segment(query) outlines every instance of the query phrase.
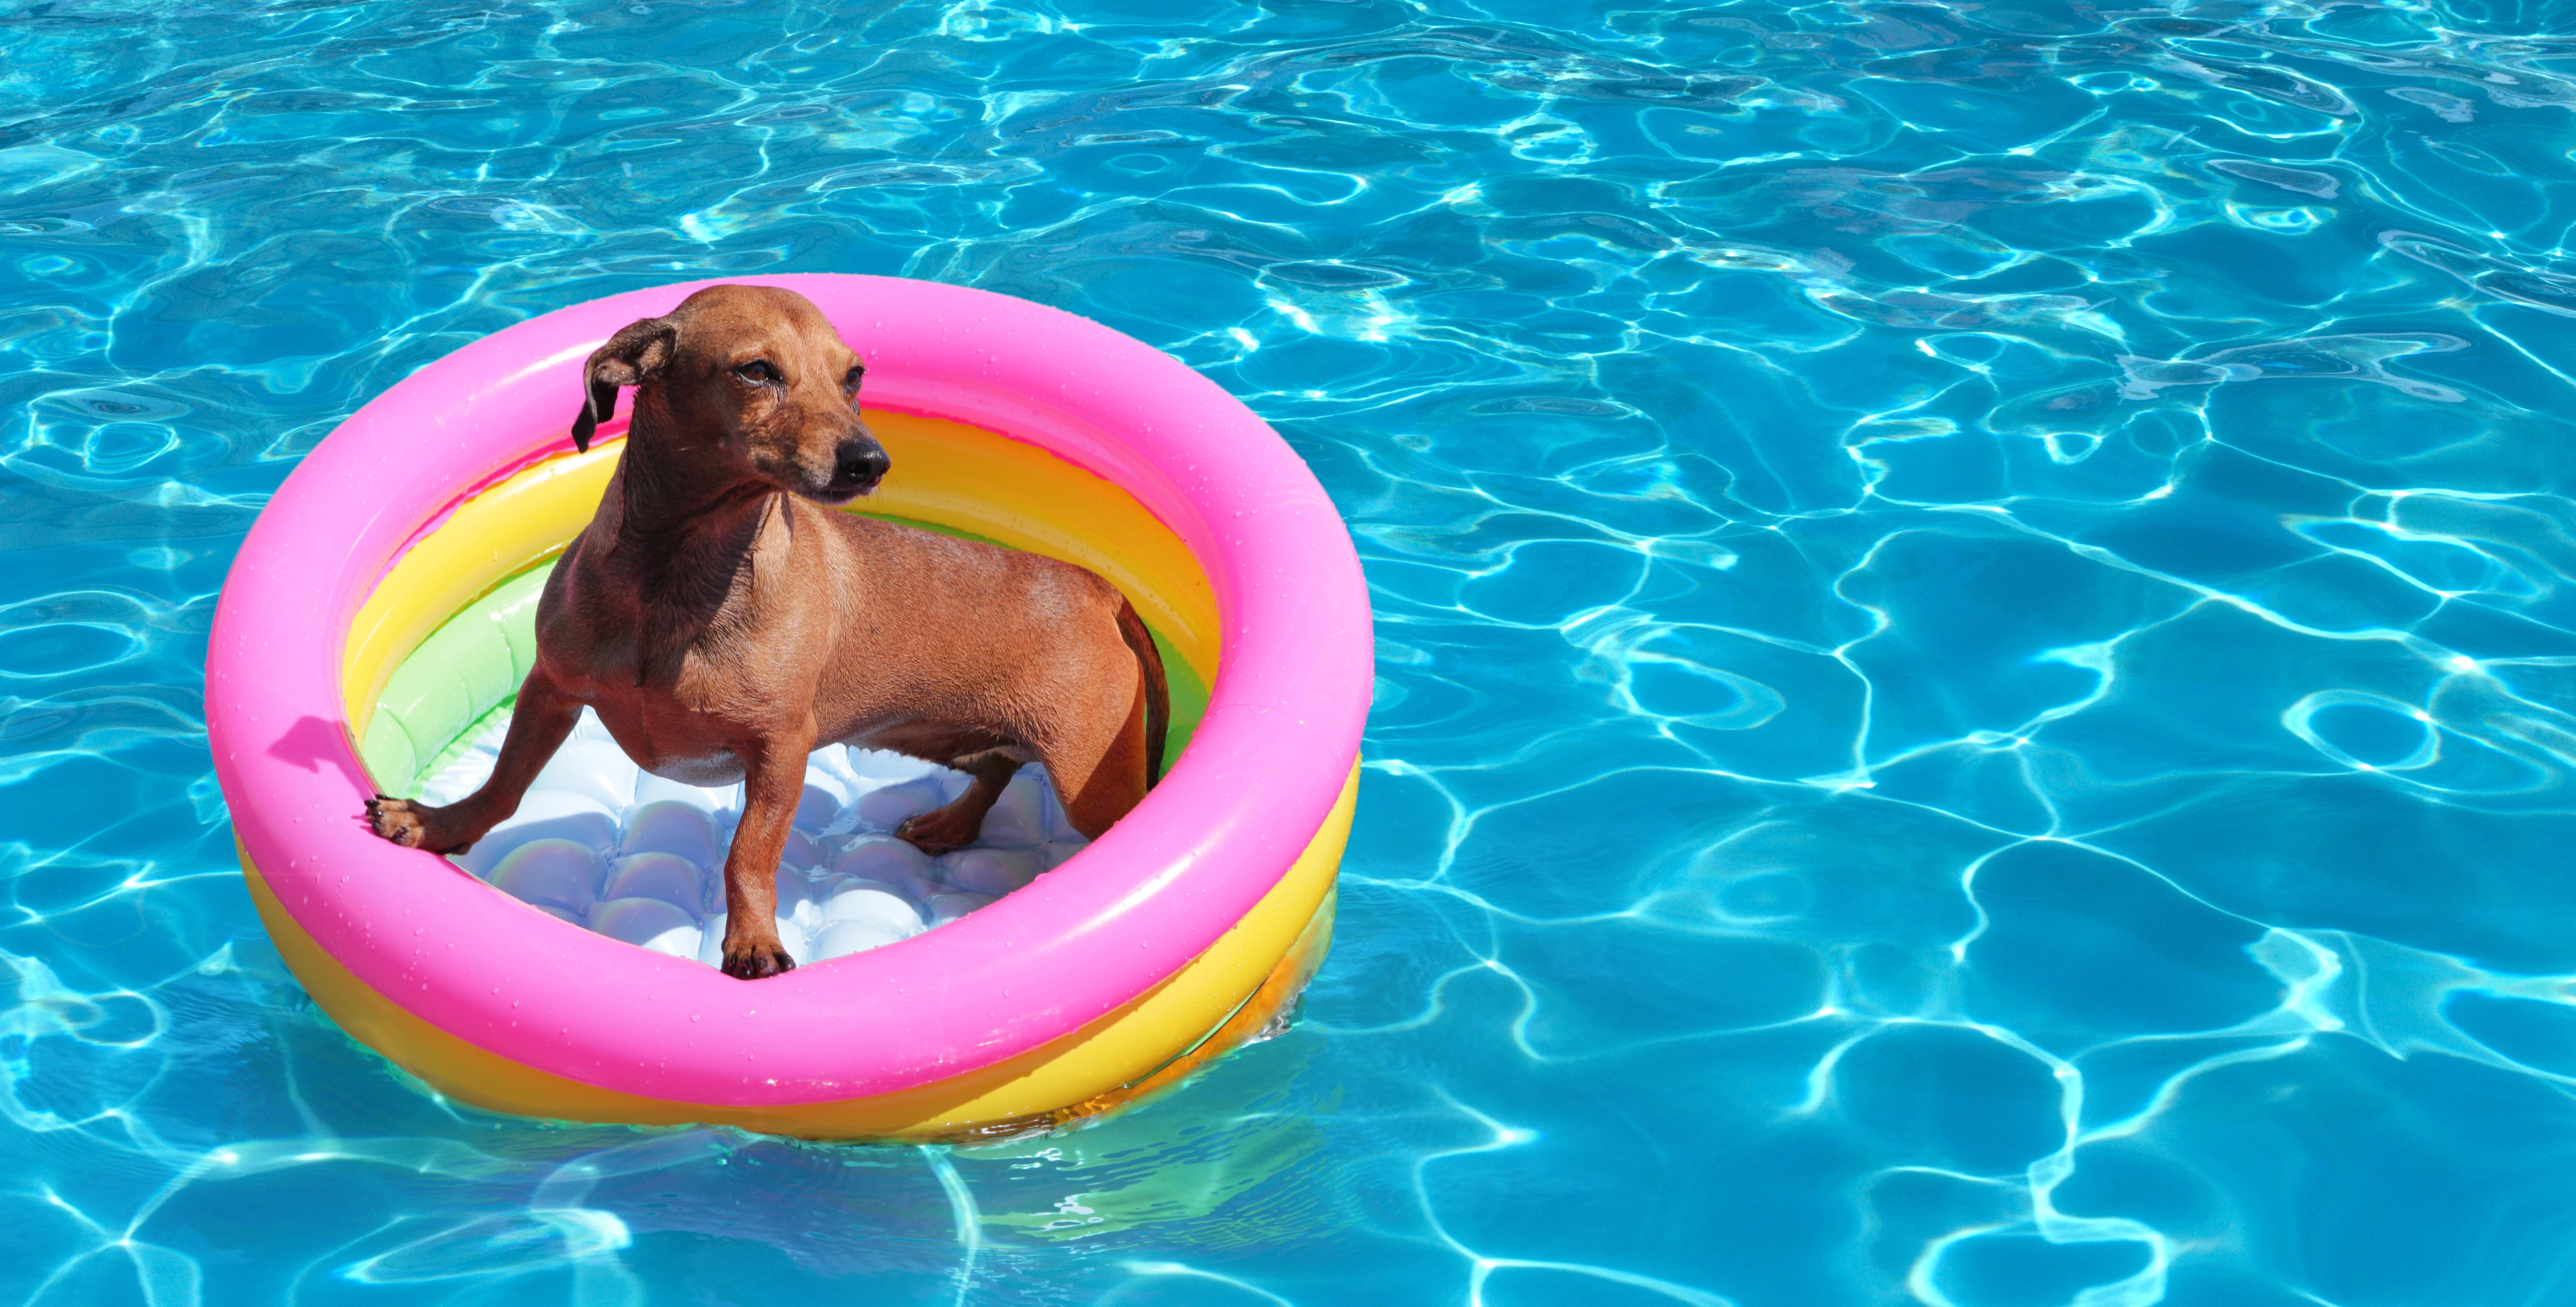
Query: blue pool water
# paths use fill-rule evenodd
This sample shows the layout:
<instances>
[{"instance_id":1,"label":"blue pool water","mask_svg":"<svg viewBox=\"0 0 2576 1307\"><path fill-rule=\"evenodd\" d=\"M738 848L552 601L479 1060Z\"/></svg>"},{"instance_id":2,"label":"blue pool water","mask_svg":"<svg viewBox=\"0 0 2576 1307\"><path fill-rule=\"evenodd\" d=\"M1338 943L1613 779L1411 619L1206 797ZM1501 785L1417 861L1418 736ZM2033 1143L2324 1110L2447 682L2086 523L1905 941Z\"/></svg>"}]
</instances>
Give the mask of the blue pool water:
<instances>
[{"instance_id":1,"label":"blue pool water","mask_svg":"<svg viewBox=\"0 0 2576 1307\"><path fill-rule=\"evenodd\" d=\"M2576 1302L2576 433L2576 186L2576 51L2565 6L2492 1L1621 5L1574 0L959 0L955 3L0 3L0 1197L0 1302L52 1304L934 1302L1176 1304L2538 1304ZM1292 1031L1097 1129L975 1152L803 1146L729 1133L550 1126L450 1109L341 1036L301 995L253 920L205 753L200 667L214 594L262 498L338 419L415 367L507 322L582 299L684 277L799 269L899 273L984 286L1087 314L1176 353L1247 400L1308 459L1349 518L1375 590L1381 675L1335 950Z\"/></svg>"}]
</instances>

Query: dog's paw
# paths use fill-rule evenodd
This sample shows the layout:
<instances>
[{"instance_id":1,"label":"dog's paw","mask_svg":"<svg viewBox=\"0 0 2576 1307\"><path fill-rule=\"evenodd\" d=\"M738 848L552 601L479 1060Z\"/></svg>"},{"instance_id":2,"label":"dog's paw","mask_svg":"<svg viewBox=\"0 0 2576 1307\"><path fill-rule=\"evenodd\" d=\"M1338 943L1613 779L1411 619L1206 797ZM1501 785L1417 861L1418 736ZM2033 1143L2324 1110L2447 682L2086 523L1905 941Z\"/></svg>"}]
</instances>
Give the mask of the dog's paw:
<instances>
[{"instance_id":1,"label":"dog's paw","mask_svg":"<svg viewBox=\"0 0 2576 1307\"><path fill-rule=\"evenodd\" d=\"M782 974L794 969L796 965L781 943L774 938L763 940L751 940L738 943L728 940L724 948L721 969L724 974L738 979L751 980Z\"/></svg>"},{"instance_id":2,"label":"dog's paw","mask_svg":"<svg viewBox=\"0 0 2576 1307\"><path fill-rule=\"evenodd\" d=\"M894 828L893 835L910 843L930 857L938 857L966 847L980 837L980 819L970 825L948 809L942 808L906 819Z\"/></svg>"},{"instance_id":3,"label":"dog's paw","mask_svg":"<svg viewBox=\"0 0 2576 1307\"><path fill-rule=\"evenodd\" d=\"M368 799L366 803L368 822L374 833L384 839L407 848L420 848L427 837L427 828L421 813L407 800L378 795Z\"/></svg>"},{"instance_id":4,"label":"dog's paw","mask_svg":"<svg viewBox=\"0 0 2576 1307\"><path fill-rule=\"evenodd\" d=\"M366 806L369 827L380 837L407 848L418 848L441 854L460 853L470 848L474 840L454 838L453 822L440 820L450 810L377 794L368 800Z\"/></svg>"}]
</instances>

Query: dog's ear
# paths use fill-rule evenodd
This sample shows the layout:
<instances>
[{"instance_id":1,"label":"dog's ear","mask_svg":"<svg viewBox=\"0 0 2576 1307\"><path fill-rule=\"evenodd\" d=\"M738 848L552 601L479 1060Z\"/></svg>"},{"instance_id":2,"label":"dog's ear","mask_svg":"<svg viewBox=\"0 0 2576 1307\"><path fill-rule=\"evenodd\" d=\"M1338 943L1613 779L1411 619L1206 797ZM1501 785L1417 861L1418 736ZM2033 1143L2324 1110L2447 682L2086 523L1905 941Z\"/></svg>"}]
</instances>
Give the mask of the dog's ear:
<instances>
[{"instance_id":1,"label":"dog's ear","mask_svg":"<svg viewBox=\"0 0 2576 1307\"><path fill-rule=\"evenodd\" d=\"M585 369L586 400L571 429L578 450L585 453L598 424L612 415L618 387L644 384L668 362L674 351L677 329L667 317L636 321L621 329L589 357Z\"/></svg>"}]
</instances>

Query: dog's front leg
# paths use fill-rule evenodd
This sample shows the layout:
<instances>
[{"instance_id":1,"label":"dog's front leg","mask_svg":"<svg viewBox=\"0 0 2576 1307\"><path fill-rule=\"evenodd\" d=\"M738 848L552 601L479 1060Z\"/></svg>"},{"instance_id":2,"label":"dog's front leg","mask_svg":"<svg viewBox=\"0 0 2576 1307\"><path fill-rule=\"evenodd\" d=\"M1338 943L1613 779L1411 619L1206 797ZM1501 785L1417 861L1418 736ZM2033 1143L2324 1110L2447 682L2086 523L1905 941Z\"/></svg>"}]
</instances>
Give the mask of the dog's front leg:
<instances>
[{"instance_id":1,"label":"dog's front leg","mask_svg":"<svg viewBox=\"0 0 2576 1307\"><path fill-rule=\"evenodd\" d=\"M774 735L743 751L746 768L744 811L733 838L725 866L727 921L722 953L722 969L726 975L748 980L784 973L796 965L778 937L775 920L777 867L801 797L814 732L810 722L799 732Z\"/></svg>"},{"instance_id":2,"label":"dog's front leg","mask_svg":"<svg viewBox=\"0 0 2576 1307\"><path fill-rule=\"evenodd\" d=\"M444 854L464 851L516 811L531 783L569 735L576 722L582 705L556 688L538 668L523 682L492 776L471 795L443 808L380 795L367 801L368 820L376 834L398 844Z\"/></svg>"}]
</instances>

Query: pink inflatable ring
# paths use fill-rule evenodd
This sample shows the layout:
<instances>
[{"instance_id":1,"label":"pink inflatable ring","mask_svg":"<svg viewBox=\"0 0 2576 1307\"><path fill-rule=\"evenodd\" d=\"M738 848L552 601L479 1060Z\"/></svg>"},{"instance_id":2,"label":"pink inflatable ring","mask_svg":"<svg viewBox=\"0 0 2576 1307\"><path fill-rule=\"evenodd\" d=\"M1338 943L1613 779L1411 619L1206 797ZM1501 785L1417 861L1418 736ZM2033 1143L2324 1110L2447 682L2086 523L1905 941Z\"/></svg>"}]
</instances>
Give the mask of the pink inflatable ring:
<instances>
[{"instance_id":1,"label":"pink inflatable ring","mask_svg":"<svg viewBox=\"0 0 2576 1307\"><path fill-rule=\"evenodd\" d=\"M853 507L1067 558L1110 577L1143 611L1182 680L1205 685L1205 710L1163 780L1134 812L1056 870L940 929L753 983L582 929L510 897L447 859L381 842L363 824L363 799L407 785L470 724L506 707L519 635L493 598L546 566L591 515L622 442L623 422L605 424L587 456L570 448L585 356L623 324L667 312L702 282L620 294L516 324L425 367L352 415L296 468L251 529L220 597L208 661L208 734L255 905L292 970L341 1026L448 1096L501 1111L590 1122L717 1122L812 1138L957 1139L1047 1127L1118 1105L1271 1028L1325 953L1373 670L1367 592L1345 527L1305 464L1251 411L1177 360L1084 318L985 291L887 277L796 275L732 279L794 288L818 304L869 364L863 402L894 463L883 490ZM481 640L488 666L454 652Z\"/></svg>"}]
</instances>

